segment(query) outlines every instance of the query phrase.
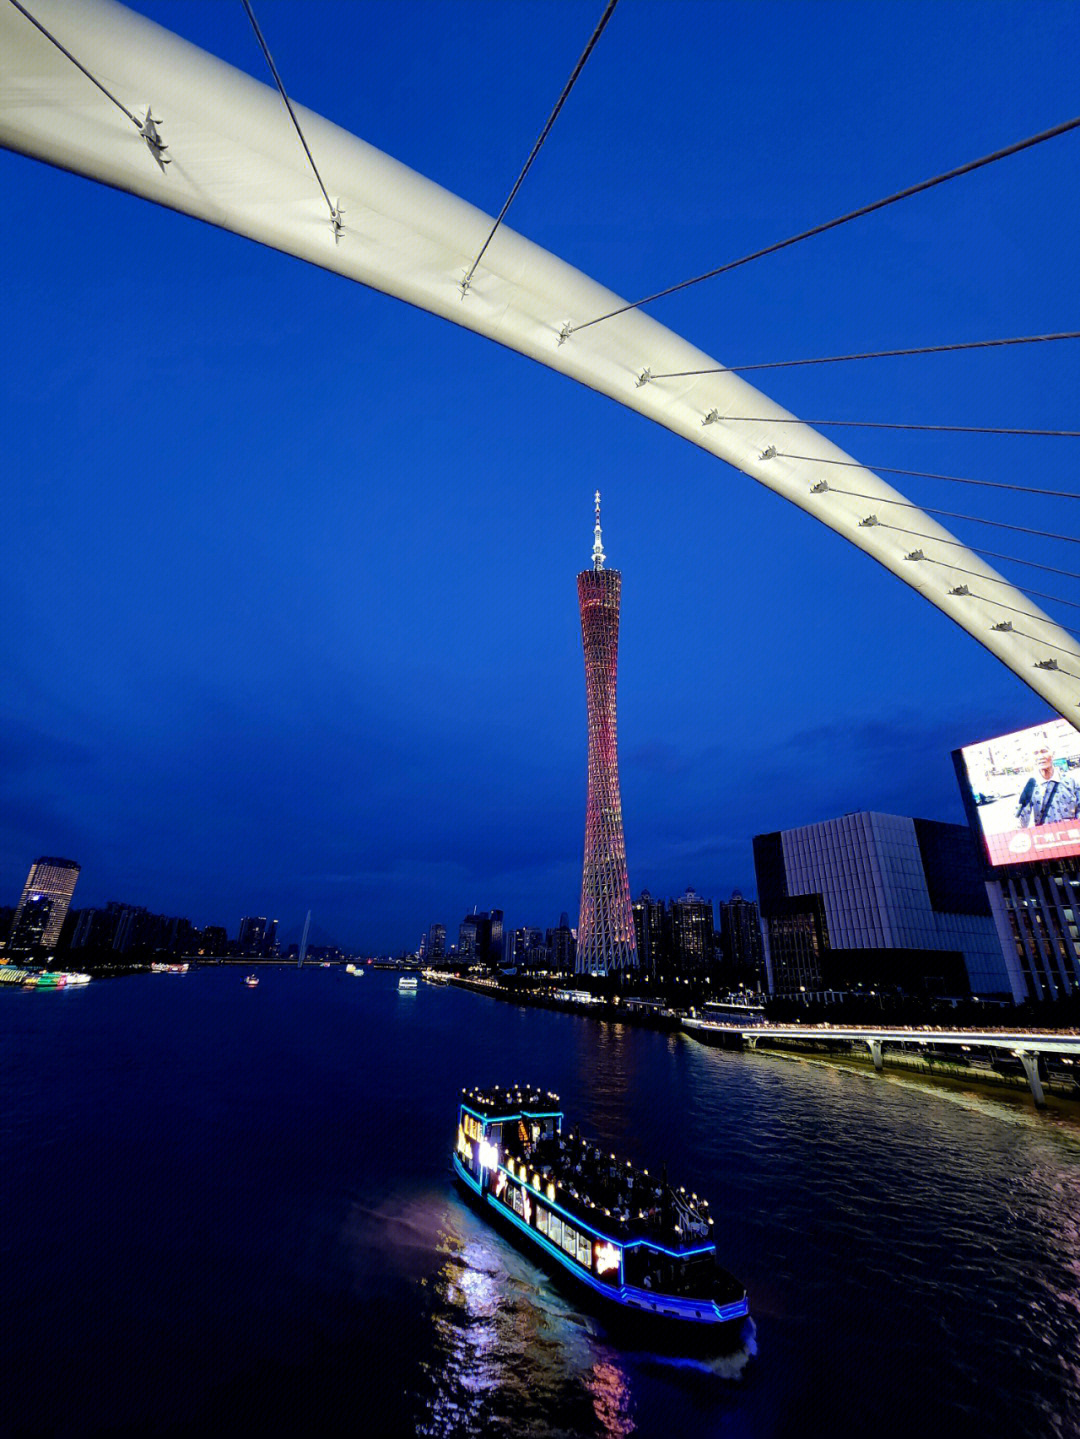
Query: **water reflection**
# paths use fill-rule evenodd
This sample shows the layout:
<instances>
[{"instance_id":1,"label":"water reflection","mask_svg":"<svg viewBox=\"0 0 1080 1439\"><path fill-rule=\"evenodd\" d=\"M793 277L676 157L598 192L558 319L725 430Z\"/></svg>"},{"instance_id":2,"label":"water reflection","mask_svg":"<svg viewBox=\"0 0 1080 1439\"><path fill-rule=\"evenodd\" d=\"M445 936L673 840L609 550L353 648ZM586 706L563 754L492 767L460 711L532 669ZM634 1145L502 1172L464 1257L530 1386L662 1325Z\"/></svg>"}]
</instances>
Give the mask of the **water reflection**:
<instances>
[{"instance_id":1,"label":"water reflection","mask_svg":"<svg viewBox=\"0 0 1080 1439\"><path fill-rule=\"evenodd\" d=\"M604 1434L612 1436L626 1436L636 1428L631 1415L629 1388L625 1374L612 1360L597 1360L585 1378L585 1385L592 1398L595 1412Z\"/></svg>"},{"instance_id":2,"label":"water reflection","mask_svg":"<svg viewBox=\"0 0 1080 1439\"><path fill-rule=\"evenodd\" d=\"M437 1267L423 1285L426 1296L425 1334L416 1424L417 1433L434 1436L505 1434L594 1436L598 1439L623 1439L640 1428L636 1390L643 1376L667 1374L667 1383L678 1386L685 1370L685 1385L730 1388L756 1350L751 1324L741 1350L711 1362L621 1350L608 1342L602 1323L574 1305L572 1292L565 1292L513 1245L488 1226L464 1201L441 1202L428 1195Z\"/></svg>"},{"instance_id":3,"label":"water reflection","mask_svg":"<svg viewBox=\"0 0 1080 1439\"><path fill-rule=\"evenodd\" d=\"M546 1277L462 1204L452 1203L441 1212L437 1243L438 1267L427 1289L431 1348L421 1367L425 1381L417 1432L434 1435L505 1433L512 1420L514 1434L627 1435L633 1428L629 1383L615 1355L605 1353L590 1333L589 1321L546 1284Z\"/></svg>"}]
</instances>

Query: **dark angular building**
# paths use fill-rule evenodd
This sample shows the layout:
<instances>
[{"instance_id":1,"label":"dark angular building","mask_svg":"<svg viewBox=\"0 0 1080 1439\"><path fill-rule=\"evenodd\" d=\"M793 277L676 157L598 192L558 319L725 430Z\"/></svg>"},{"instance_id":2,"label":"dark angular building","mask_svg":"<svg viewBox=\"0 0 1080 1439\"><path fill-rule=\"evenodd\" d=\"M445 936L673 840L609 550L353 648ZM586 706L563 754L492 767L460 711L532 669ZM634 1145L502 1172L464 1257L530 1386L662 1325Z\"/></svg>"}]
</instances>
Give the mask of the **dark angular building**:
<instances>
[{"instance_id":1,"label":"dark angular building","mask_svg":"<svg viewBox=\"0 0 1080 1439\"><path fill-rule=\"evenodd\" d=\"M859 990L895 990L907 993L1008 995L1010 987L972 837L966 826L861 811L821 823L753 838L769 992L797 998Z\"/></svg>"}]
</instances>

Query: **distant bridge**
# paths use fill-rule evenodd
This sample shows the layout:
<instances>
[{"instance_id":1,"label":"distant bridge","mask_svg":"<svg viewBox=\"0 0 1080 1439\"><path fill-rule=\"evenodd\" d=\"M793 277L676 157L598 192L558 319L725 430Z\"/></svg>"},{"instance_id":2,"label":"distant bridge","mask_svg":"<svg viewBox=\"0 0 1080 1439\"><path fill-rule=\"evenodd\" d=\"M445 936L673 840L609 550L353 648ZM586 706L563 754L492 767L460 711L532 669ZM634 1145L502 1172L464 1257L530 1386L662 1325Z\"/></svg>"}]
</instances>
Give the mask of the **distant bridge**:
<instances>
[{"instance_id":1,"label":"distant bridge","mask_svg":"<svg viewBox=\"0 0 1080 1439\"><path fill-rule=\"evenodd\" d=\"M1038 1108L1046 1106L1040 1062L1053 1057L1066 1066L1077 1066L1072 1079L1080 1087L1080 1033L1012 1030L1008 1031L831 1025L760 1025L749 1027L690 1018L683 1020L684 1030L706 1043L736 1038L753 1050L760 1040L847 1042L856 1047L866 1045L877 1071L883 1070L885 1046L903 1047L907 1050L957 1050L956 1059L961 1061L965 1051L979 1050L993 1060L1019 1060Z\"/></svg>"}]
</instances>

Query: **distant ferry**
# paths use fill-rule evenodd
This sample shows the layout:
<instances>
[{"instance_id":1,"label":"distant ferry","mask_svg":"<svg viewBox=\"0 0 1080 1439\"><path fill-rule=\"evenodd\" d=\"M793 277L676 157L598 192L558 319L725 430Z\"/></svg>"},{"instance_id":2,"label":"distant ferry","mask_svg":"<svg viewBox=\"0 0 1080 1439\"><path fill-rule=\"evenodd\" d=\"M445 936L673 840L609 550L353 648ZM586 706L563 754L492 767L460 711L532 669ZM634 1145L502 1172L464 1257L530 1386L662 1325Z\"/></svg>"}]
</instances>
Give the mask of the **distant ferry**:
<instances>
[{"instance_id":1,"label":"distant ferry","mask_svg":"<svg viewBox=\"0 0 1080 1439\"><path fill-rule=\"evenodd\" d=\"M610 1316L630 1318L659 1334L685 1344L717 1351L737 1346L750 1311L744 1286L718 1265L707 1202L668 1185L581 1138L574 1129L564 1134L558 1096L538 1089L463 1090L453 1163L457 1178L489 1219L499 1218L521 1242L587 1287Z\"/></svg>"},{"instance_id":2,"label":"distant ferry","mask_svg":"<svg viewBox=\"0 0 1080 1439\"><path fill-rule=\"evenodd\" d=\"M345 967L345 972L350 975L357 977L363 977L364 973L363 968L357 966L353 963L348 963Z\"/></svg>"},{"instance_id":3,"label":"distant ferry","mask_svg":"<svg viewBox=\"0 0 1080 1439\"><path fill-rule=\"evenodd\" d=\"M252 988L257 987L259 980L258 976L254 974L249 974L244 978L244 983L247 987Z\"/></svg>"},{"instance_id":4,"label":"distant ferry","mask_svg":"<svg viewBox=\"0 0 1080 1439\"><path fill-rule=\"evenodd\" d=\"M416 977L412 975L404 975L399 979L398 986L399 992L411 992L418 990L418 981Z\"/></svg>"},{"instance_id":5,"label":"distant ferry","mask_svg":"<svg viewBox=\"0 0 1080 1439\"><path fill-rule=\"evenodd\" d=\"M47 989L51 990L82 986L90 982L90 975L83 973L73 973L42 970L44 971L23 971L22 988Z\"/></svg>"}]
</instances>

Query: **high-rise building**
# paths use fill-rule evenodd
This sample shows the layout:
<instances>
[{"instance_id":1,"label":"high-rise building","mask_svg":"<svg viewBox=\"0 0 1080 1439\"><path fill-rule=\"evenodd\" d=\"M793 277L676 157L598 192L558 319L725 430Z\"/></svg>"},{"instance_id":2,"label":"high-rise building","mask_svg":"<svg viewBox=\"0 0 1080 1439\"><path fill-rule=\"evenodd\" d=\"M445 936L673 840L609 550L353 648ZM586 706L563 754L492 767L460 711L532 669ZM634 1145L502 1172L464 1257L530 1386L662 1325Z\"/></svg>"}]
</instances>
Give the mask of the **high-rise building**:
<instances>
[{"instance_id":1,"label":"high-rise building","mask_svg":"<svg viewBox=\"0 0 1080 1439\"><path fill-rule=\"evenodd\" d=\"M765 988L764 962L758 904L745 899L739 891L735 889L729 901L717 904L721 960L725 979L761 990Z\"/></svg>"},{"instance_id":2,"label":"high-rise building","mask_svg":"<svg viewBox=\"0 0 1080 1439\"><path fill-rule=\"evenodd\" d=\"M459 927L458 958L473 960L492 968L500 966L504 961L503 910L494 909L489 912L474 911L466 916Z\"/></svg>"},{"instance_id":3,"label":"high-rise building","mask_svg":"<svg viewBox=\"0 0 1080 1439\"><path fill-rule=\"evenodd\" d=\"M908 993L1008 995L1010 985L970 831L966 826L861 811L825 822L754 838L754 856L770 992L795 998L827 993L889 989Z\"/></svg>"},{"instance_id":4,"label":"high-rise building","mask_svg":"<svg viewBox=\"0 0 1080 1439\"><path fill-rule=\"evenodd\" d=\"M499 909L493 909L488 916L487 946L486 953L482 957L489 967L495 968L502 964L504 957L504 912Z\"/></svg>"},{"instance_id":5,"label":"high-rise building","mask_svg":"<svg viewBox=\"0 0 1080 1439\"><path fill-rule=\"evenodd\" d=\"M670 902L670 916L673 958L676 973L683 976L702 971L711 964L714 952L713 935L714 926L712 901L701 899L691 887L684 895Z\"/></svg>"},{"instance_id":6,"label":"high-rise building","mask_svg":"<svg viewBox=\"0 0 1080 1439\"><path fill-rule=\"evenodd\" d=\"M267 934L267 917L245 917L241 919L238 941L238 951L242 957L260 957L264 956Z\"/></svg>"},{"instance_id":7,"label":"high-rise building","mask_svg":"<svg viewBox=\"0 0 1080 1439\"><path fill-rule=\"evenodd\" d=\"M666 976L670 968L670 924L664 901L654 899L646 888L632 906L639 967L652 978Z\"/></svg>"},{"instance_id":8,"label":"high-rise building","mask_svg":"<svg viewBox=\"0 0 1080 1439\"><path fill-rule=\"evenodd\" d=\"M617 658L621 593L621 573L605 569L600 524L600 491L596 491L593 567L577 575L577 583L585 662L588 721L588 776L584 859L576 963L577 972L604 975L637 967L637 948L631 908L618 771L616 709Z\"/></svg>"},{"instance_id":9,"label":"high-rise building","mask_svg":"<svg viewBox=\"0 0 1080 1439\"><path fill-rule=\"evenodd\" d=\"M520 968L547 969L549 953L543 932L535 927L521 927L507 934L506 951L507 964Z\"/></svg>"},{"instance_id":10,"label":"high-rise building","mask_svg":"<svg viewBox=\"0 0 1080 1439\"><path fill-rule=\"evenodd\" d=\"M202 932L199 952L205 956L218 957L226 955L228 951L228 942L227 933L224 927L216 926L206 926Z\"/></svg>"},{"instance_id":11,"label":"high-rise building","mask_svg":"<svg viewBox=\"0 0 1080 1439\"><path fill-rule=\"evenodd\" d=\"M32 864L15 915L7 948L9 953L29 953L36 947L50 948L56 946L80 871L79 863L61 858L41 857Z\"/></svg>"},{"instance_id":12,"label":"high-rise building","mask_svg":"<svg viewBox=\"0 0 1080 1439\"><path fill-rule=\"evenodd\" d=\"M429 928L428 935L427 951L426 956L429 962L434 963L442 961L445 955L446 929L444 925L434 922Z\"/></svg>"},{"instance_id":13,"label":"high-rise building","mask_svg":"<svg viewBox=\"0 0 1080 1439\"><path fill-rule=\"evenodd\" d=\"M476 960L478 951L478 934L477 915L473 914L466 917L459 926L458 949L458 955L461 960L471 962Z\"/></svg>"},{"instance_id":14,"label":"high-rise building","mask_svg":"<svg viewBox=\"0 0 1080 1439\"><path fill-rule=\"evenodd\" d=\"M575 969L576 951L576 941L574 933L569 924L569 918L567 912L561 912L559 926L550 931L548 942L549 960L551 968L558 972L567 972Z\"/></svg>"}]
</instances>

